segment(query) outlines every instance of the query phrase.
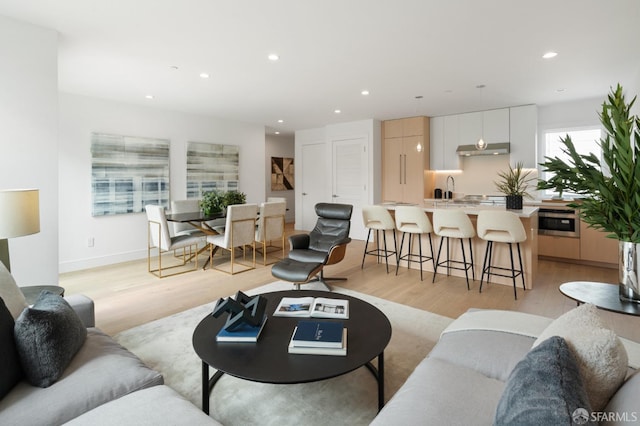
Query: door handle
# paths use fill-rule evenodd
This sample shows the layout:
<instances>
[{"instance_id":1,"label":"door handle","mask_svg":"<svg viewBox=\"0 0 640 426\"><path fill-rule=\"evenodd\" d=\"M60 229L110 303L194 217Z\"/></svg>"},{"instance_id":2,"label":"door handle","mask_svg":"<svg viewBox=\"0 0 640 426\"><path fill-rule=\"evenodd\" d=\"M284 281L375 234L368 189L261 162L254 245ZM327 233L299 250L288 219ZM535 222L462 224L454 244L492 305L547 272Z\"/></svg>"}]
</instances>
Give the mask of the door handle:
<instances>
[{"instance_id":1,"label":"door handle","mask_svg":"<svg viewBox=\"0 0 640 426\"><path fill-rule=\"evenodd\" d=\"M406 175L407 171L406 173L407 168L406 163L406 154L404 154L404 184L408 183L407 182L406 179Z\"/></svg>"},{"instance_id":2,"label":"door handle","mask_svg":"<svg viewBox=\"0 0 640 426\"><path fill-rule=\"evenodd\" d=\"M402 154L400 154L399 157L399 183L402 184Z\"/></svg>"}]
</instances>

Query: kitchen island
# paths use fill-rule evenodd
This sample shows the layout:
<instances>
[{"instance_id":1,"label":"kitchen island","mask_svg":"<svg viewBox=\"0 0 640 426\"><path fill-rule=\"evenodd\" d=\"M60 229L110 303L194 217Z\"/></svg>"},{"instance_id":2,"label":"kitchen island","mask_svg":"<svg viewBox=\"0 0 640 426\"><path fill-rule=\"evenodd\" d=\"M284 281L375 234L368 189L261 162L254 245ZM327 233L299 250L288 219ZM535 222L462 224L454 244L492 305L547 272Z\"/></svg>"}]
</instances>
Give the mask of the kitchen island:
<instances>
[{"instance_id":1,"label":"kitchen island","mask_svg":"<svg viewBox=\"0 0 640 426\"><path fill-rule=\"evenodd\" d=\"M526 289L532 289L535 281L538 264L538 206L524 206L523 210L509 210L516 214L522 222L527 235L527 240L521 244L522 257ZM433 224L433 211L437 209L462 209L470 218L475 228L478 213L483 210L505 210L505 205L487 205L457 202L456 200L426 200L423 204L418 205L427 213L428 218ZM474 268L478 289L486 245L485 241L475 236L472 241L474 260ZM493 265L510 268L510 258L507 244L495 244L493 252ZM458 240L452 239L450 243L450 259L462 261L462 255ZM512 286L512 279L493 275L490 282ZM432 239L434 250L434 259L437 255L437 251L440 243L440 238L432 233ZM409 204L382 203L393 215L396 207ZM429 247L428 237L424 235L423 240L423 254L428 253ZM464 271L453 269L449 270L452 275L464 277ZM433 271L432 262L424 262L423 267L424 271ZM444 268L438 268L438 273L446 273ZM402 262L400 268L406 268L406 263ZM521 282L518 277L517 286L521 288ZM467 241L464 249L468 249ZM436 276L436 284L440 278ZM417 250L416 243L413 250ZM517 253L516 256L516 268L517 266ZM443 252L441 259L445 257ZM483 290L488 289L484 285ZM416 270L419 265L415 265ZM407 243L404 248L406 251Z\"/></svg>"}]
</instances>

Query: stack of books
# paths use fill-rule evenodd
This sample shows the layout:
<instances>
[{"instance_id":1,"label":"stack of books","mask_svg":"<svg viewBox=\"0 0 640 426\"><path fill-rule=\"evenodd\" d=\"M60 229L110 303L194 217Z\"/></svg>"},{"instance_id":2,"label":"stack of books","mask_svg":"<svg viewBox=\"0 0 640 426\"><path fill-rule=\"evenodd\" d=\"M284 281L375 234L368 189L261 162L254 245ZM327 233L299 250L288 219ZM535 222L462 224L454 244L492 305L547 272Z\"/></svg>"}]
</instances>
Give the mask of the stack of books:
<instances>
[{"instance_id":1,"label":"stack of books","mask_svg":"<svg viewBox=\"0 0 640 426\"><path fill-rule=\"evenodd\" d=\"M249 324L244 324L232 331L228 331L223 327L216 336L216 342L242 342L246 343L248 342L252 343L257 342L267 320L267 316L265 315L261 323L256 326L252 326Z\"/></svg>"},{"instance_id":2,"label":"stack of books","mask_svg":"<svg viewBox=\"0 0 640 426\"><path fill-rule=\"evenodd\" d=\"M293 332L288 348L288 352L294 354L306 354L323 355L346 356L347 350L347 330L344 326L343 322L317 321L305 321L299 321Z\"/></svg>"}]
</instances>

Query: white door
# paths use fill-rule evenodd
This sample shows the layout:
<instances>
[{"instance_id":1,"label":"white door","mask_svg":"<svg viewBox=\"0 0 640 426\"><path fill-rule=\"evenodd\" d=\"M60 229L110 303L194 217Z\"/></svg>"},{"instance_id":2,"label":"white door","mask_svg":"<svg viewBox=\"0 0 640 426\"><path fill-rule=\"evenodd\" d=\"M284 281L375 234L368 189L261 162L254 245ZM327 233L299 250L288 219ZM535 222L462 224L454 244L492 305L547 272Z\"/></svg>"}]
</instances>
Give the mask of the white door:
<instances>
[{"instance_id":1,"label":"white door","mask_svg":"<svg viewBox=\"0 0 640 426\"><path fill-rule=\"evenodd\" d=\"M362 219L362 207L367 201L368 164L367 157L367 140L366 136L332 141L333 163L332 201L336 203L349 204L353 205L350 234L351 238L365 240L366 234Z\"/></svg>"},{"instance_id":2,"label":"white door","mask_svg":"<svg viewBox=\"0 0 640 426\"><path fill-rule=\"evenodd\" d=\"M302 178L301 187L301 200L300 202L302 222L298 227L297 223L295 228L303 230L310 231L314 228L317 218L315 211L315 204L326 201L325 188L328 188L326 164L326 145L323 143L306 144L301 147L302 155L301 174Z\"/></svg>"}]
</instances>

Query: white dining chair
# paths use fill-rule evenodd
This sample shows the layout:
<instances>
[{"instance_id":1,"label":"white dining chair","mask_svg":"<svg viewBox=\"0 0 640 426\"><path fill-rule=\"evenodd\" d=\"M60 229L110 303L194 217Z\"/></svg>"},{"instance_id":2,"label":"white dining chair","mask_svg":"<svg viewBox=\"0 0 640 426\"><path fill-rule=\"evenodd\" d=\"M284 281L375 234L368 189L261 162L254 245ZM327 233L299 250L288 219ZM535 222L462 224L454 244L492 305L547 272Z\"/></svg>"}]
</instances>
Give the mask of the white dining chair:
<instances>
[{"instance_id":1,"label":"white dining chair","mask_svg":"<svg viewBox=\"0 0 640 426\"><path fill-rule=\"evenodd\" d=\"M227 206L227 212L224 233L216 235L207 235L207 241L210 245L210 256L209 260L212 268L231 274L235 274L234 267L236 263L243 265L245 269L236 272L243 272L255 268L256 263L255 246L256 217L258 212L258 208L257 204L238 204ZM214 253L217 248L221 248L230 252L231 262L230 271L215 266L213 261ZM243 248L243 260L246 255L246 246L250 246L252 251L252 264L237 262L235 256L235 248Z\"/></svg>"},{"instance_id":2,"label":"white dining chair","mask_svg":"<svg viewBox=\"0 0 640 426\"><path fill-rule=\"evenodd\" d=\"M282 202L264 202L260 206L255 236L255 241L261 246L255 249L263 255L263 265L267 265L267 260L268 248L282 249L282 258L285 258L285 223L286 203ZM280 240L280 247L272 246L272 242Z\"/></svg>"},{"instance_id":3,"label":"white dining chair","mask_svg":"<svg viewBox=\"0 0 640 426\"><path fill-rule=\"evenodd\" d=\"M156 205L147 205L145 208L148 220L148 272L149 272L161 278L168 276L162 272L172 268L183 266L190 260L194 260L194 268L179 272L171 275L192 271L198 269L198 244L204 241L204 236L200 235L186 235L172 236L170 235L168 223L166 219L164 207ZM182 263L177 265L163 267L162 262L162 254L166 252L172 251L183 248ZM158 262L157 268L152 268L151 263L151 254L154 247L158 252L157 256Z\"/></svg>"}]
</instances>

